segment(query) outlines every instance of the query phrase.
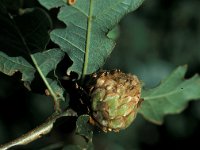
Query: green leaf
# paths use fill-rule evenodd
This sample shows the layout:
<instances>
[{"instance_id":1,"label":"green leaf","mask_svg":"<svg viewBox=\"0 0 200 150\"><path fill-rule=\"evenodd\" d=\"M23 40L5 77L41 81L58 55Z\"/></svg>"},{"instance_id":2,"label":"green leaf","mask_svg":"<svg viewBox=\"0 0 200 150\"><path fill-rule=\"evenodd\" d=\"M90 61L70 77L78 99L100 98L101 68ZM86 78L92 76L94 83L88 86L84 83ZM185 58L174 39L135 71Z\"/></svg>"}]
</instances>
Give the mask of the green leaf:
<instances>
[{"instance_id":1,"label":"green leaf","mask_svg":"<svg viewBox=\"0 0 200 150\"><path fill-rule=\"evenodd\" d=\"M48 9L49 9L62 6L65 4L66 4L67 0L38 0L40 3Z\"/></svg>"},{"instance_id":2,"label":"green leaf","mask_svg":"<svg viewBox=\"0 0 200 150\"><path fill-rule=\"evenodd\" d=\"M76 124L76 134L82 136L85 140L86 143L79 142L81 143L74 145L68 145L63 148L63 150L83 150L81 149L93 150L93 146L92 142L93 132L91 127L88 122L90 117L89 115L82 115L77 119ZM80 144L82 145L79 145Z\"/></svg>"},{"instance_id":3,"label":"green leaf","mask_svg":"<svg viewBox=\"0 0 200 150\"><path fill-rule=\"evenodd\" d=\"M45 50L46 46L49 41L49 36L48 32L51 27L51 21L50 19L44 10L37 8L33 9L29 8L31 9L25 9L20 11L20 14L13 16L10 15L9 12L4 13L0 13L0 41L1 45L0 46L0 50L5 52L7 55L12 56L22 56L27 60L29 61L30 59L29 55L27 55L27 48L29 49L31 53L39 52ZM23 36L23 41L22 39Z\"/></svg>"},{"instance_id":4,"label":"green leaf","mask_svg":"<svg viewBox=\"0 0 200 150\"><path fill-rule=\"evenodd\" d=\"M175 114L179 113L186 108L187 104L190 100L195 100L200 99L200 76L196 75L189 79L184 79L184 78L187 68L186 66L183 66L179 67L156 88L149 90L144 90L142 94L142 98L144 98L144 101L141 106L140 113L148 120L152 122L157 124L161 124L163 121L164 116L168 114Z\"/></svg>"},{"instance_id":5,"label":"green leaf","mask_svg":"<svg viewBox=\"0 0 200 150\"><path fill-rule=\"evenodd\" d=\"M85 75L90 74L98 70L105 62L105 61L110 54L115 45L115 41L107 36L108 32L112 30L117 24L124 15L134 10L142 4L143 0L108 0L104 1L100 0L77 0L75 4L71 5L63 4L57 17L66 24L67 28L63 29L56 29L51 32L51 39L61 47L61 49L67 53L73 61L73 65L69 68L68 72L73 71L77 72L79 75L84 77ZM39 0L41 4L48 8L52 8L53 0ZM59 7L62 1L58 0ZM56 3L54 7L58 6Z\"/></svg>"},{"instance_id":6,"label":"green leaf","mask_svg":"<svg viewBox=\"0 0 200 150\"><path fill-rule=\"evenodd\" d=\"M40 75L45 83L51 95L58 100L60 99L64 100L63 93L64 95L64 91L56 77L55 70L57 66L57 65L64 56L64 53L61 51L57 49L50 49L50 50L40 53L39 52L32 55L31 56L34 61L35 59L35 66ZM49 78L48 75L53 69L53 77Z\"/></svg>"},{"instance_id":7,"label":"green leaf","mask_svg":"<svg viewBox=\"0 0 200 150\"><path fill-rule=\"evenodd\" d=\"M22 81L32 82L31 81L33 80L35 71L34 67L29 63L22 57L21 56L17 57L10 57L4 53L0 51L0 71L10 76L12 76L15 72L20 71L22 74Z\"/></svg>"},{"instance_id":8,"label":"green leaf","mask_svg":"<svg viewBox=\"0 0 200 150\"><path fill-rule=\"evenodd\" d=\"M56 78L53 80L49 78L47 78L48 73L53 70L55 70L56 67L60 60L63 58L64 54L64 53L56 49L52 49L41 53L38 52L38 53L31 55L32 59L36 60L35 61L35 69L34 66L33 66L22 57L10 57L0 51L0 71L10 76L12 76L15 72L20 71L22 74L22 81L29 82L31 82L34 78L34 74L36 71L36 70L40 72L41 77L43 78L44 82L48 82L45 84L48 84L50 89L53 91L49 91L55 93L55 97L58 99L63 99L64 101L63 93L64 95L64 92Z\"/></svg>"},{"instance_id":9,"label":"green leaf","mask_svg":"<svg viewBox=\"0 0 200 150\"><path fill-rule=\"evenodd\" d=\"M113 28L107 35L110 39L117 40L119 38L120 32L119 26L117 26Z\"/></svg>"},{"instance_id":10,"label":"green leaf","mask_svg":"<svg viewBox=\"0 0 200 150\"><path fill-rule=\"evenodd\" d=\"M89 115L83 115L79 117L76 123L76 133L82 136L83 136L89 140L92 138L93 134L91 127L88 122L90 117Z\"/></svg>"},{"instance_id":11,"label":"green leaf","mask_svg":"<svg viewBox=\"0 0 200 150\"><path fill-rule=\"evenodd\" d=\"M86 139L87 144L85 148L89 150L92 150L93 148L92 140L93 134L93 133L90 123L89 125L89 120L90 116L88 115L84 115L80 116L77 120L76 125L76 134L80 135Z\"/></svg>"},{"instance_id":12,"label":"green leaf","mask_svg":"<svg viewBox=\"0 0 200 150\"><path fill-rule=\"evenodd\" d=\"M58 49L51 49L47 51L44 51L49 41L49 36L48 32L51 27L51 21L48 15L44 10L38 8L21 10L20 13L15 16L11 16L2 2L0 2L1 6L4 6L4 11L0 13L0 59L0 71L8 75L12 75L18 71L22 73L22 80L29 84L34 79L34 75L36 71L37 71L48 89L49 93L54 99L56 101L62 99L64 99L63 94L64 91L57 80L55 73L56 66L62 59L65 53ZM49 75L53 72L53 76Z\"/></svg>"}]
</instances>

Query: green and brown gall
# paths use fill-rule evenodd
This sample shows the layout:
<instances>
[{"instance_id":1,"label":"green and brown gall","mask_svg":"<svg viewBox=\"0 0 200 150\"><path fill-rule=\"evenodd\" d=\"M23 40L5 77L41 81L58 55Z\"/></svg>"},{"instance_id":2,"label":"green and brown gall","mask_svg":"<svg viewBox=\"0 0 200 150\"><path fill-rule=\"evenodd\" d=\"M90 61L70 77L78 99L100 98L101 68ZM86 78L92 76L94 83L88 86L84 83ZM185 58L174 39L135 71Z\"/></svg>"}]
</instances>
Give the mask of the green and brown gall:
<instances>
[{"instance_id":1,"label":"green and brown gall","mask_svg":"<svg viewBox=\"0 0 200 150\"><path fill-rule=\"evenodd\" d=\"M111 71L104 71L94 74L92 78L89 82L89 92L91 103L91 107L92 119L96 125L100 127L103 131L107 132L108 131L118 131L126 128L132 123L135 118L140 104L142 100L140 99L141 91L141 86L140 82L136 76L130 74L126 74L118 70L115 70Z\"/></svg>"}]
</instances>

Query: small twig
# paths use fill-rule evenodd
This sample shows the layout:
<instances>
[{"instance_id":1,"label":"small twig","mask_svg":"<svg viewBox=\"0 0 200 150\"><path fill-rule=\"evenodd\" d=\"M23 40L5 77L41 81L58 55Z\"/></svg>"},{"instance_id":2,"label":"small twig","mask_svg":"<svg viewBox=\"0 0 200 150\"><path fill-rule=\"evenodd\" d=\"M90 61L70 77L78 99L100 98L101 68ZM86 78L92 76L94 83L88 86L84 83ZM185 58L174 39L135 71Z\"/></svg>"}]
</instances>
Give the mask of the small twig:
<instances>
[{"instance_id":1,"label":"small twig","mask_svg":"<svg viewBox=\"0 0 200 150\"><path fill-rule=\"evenodd\" d=\"M34 129L23 135L12 141L2 145L0 145L0 150L6 150L14 146L21 145L25 145L38 139L47 134L52 130L53 126L53 125L58 118L65 116L77 116L76 112L75 112L71 109L69 109L59 114L55 113L42 124Z\"/></svg>"},{"instance_id":2,"label":"small twig","mask_svg":"<svg viewBox=\"0 0 200 150\"><path fill-rule=\"evenodd\" d=\"M60 105L60 100L58 100L54 99L54 109L57 113L61 113L62 111Z\"/></svg>"}]
</instances>

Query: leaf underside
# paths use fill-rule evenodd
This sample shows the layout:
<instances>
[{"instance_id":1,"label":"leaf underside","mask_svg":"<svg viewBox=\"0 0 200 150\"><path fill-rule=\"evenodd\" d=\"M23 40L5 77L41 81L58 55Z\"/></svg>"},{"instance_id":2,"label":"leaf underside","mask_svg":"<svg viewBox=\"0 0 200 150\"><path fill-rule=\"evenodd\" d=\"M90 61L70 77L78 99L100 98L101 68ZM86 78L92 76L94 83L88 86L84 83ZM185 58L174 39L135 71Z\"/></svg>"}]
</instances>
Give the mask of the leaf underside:
<instances>
[{"instance_id":1,"label":"leaf underside","mask_svg":"<svg viewBox=\"0 0 200 150\"><path fill-rule=\"evenodd\" d=\"M64 1L60 0L39 0L40 3L48 9L56 7L61 6L58 18L65 23L67 27L63 29L56 29L51 32L51 37L52 41L58 44L62 50L66 52L70 57L73 61L73 65L69 68L68 72L73 71L84 77L85 75L90 74L98 70L103 65L113 49L115 45L114 39L109 39L107 35L109 31L113 29L125 14L134 10L142 4L143 0L108 0L104 1L100 0L77 0L74 5L68 5Z\"/></svg>"},{"instance_id":2,"label":"leaf underside","mask_svg":"<svg viewBox=\"0 0 200 150\"><path fill-rule=\"evenodd\" d=\"M148 120L154 123L158 124L162 124L163 122L164 116L168 114L175 114L179 113L184 110L185 107L186 109L187 103L191 100L195 100L200 99L200 76L196 75L189 79L184 79L185 74L187 70L187 66L182 66L180 67L179 67L157 87L153 89L147 90L143 90L142 97L144 101L141 106L140 113Z\"/></svg>"}]
</instances>

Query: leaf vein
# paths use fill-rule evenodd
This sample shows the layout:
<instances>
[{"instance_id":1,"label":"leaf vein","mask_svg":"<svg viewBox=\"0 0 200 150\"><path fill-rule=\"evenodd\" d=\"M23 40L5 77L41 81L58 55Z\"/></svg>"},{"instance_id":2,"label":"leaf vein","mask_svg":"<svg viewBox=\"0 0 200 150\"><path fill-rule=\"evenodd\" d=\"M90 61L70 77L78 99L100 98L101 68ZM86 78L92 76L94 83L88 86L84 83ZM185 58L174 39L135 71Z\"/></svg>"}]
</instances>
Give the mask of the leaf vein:
<instances>
[{"instance_id":1,"label":"leaf vein","mask_svg":"<svg viewBox=\"0 0 200 150\"><path fill-rule=\"evenodd\" d=\"M168 93L161 94L156 96L152 96L144 97L145 100L157 99L170 96L177 93L182 92L182 90L178 89L173 91L172 91ZM156 94L155 92L154 94Z\"/></svg>"},{"instance_id":2,"label":"leaf vein","mask_svg":"<svg viewBox=\"0 0 200 150\"><path fill-rule=\"evenodd\" d=\"M67 38L63 38L63 37L59 35L54 33L54 35L60 38L74 47L79 50L83 53L85 53L84 50L83 50L77 46L69 40Z\"/></svg>"}]
</instances>

